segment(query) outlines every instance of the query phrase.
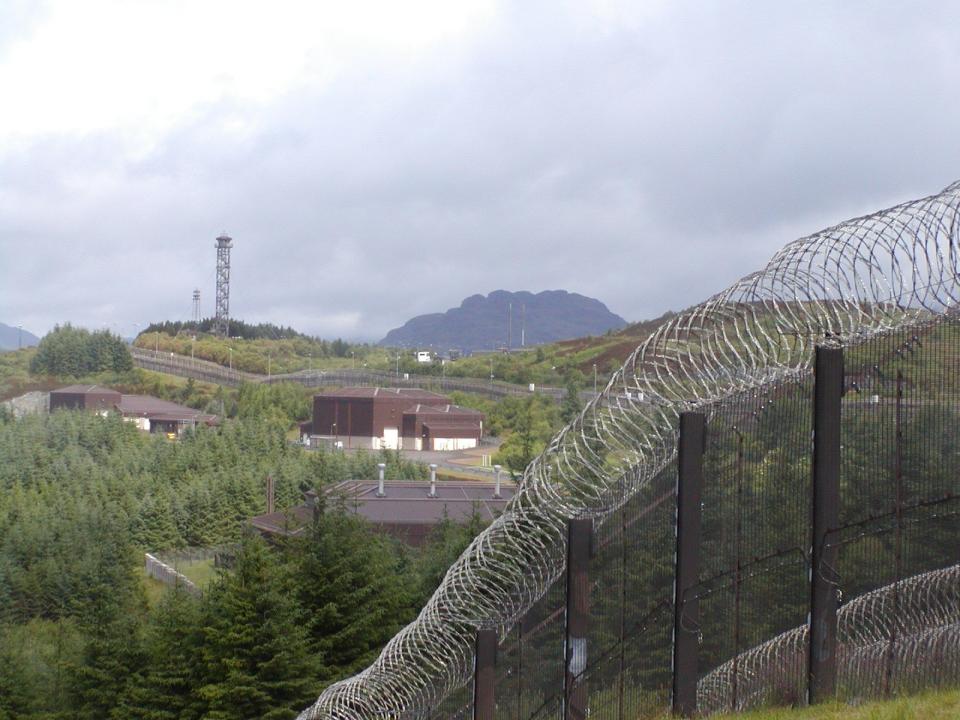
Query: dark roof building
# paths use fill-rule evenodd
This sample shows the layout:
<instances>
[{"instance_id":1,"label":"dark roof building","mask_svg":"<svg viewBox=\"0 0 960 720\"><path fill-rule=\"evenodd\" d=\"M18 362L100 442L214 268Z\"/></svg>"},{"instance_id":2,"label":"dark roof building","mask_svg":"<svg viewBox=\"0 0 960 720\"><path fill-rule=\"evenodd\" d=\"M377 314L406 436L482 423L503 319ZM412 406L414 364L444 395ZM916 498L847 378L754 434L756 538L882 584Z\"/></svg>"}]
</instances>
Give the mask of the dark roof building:
<instances>
[{"instance_id":1,"label":"dark roof building","mask_svg":"<svg viewBox=\"0 0 960 720\"><path fill-rule=\"evenodd\" d=\"M112 389L94 385L70 385L50 392L50 412L60 409L82 409L100 413L117 412L143 430L150 432L175 433L179 435L185 427L191 427L199 424L212 425L217 423L217 416L209 414L165 400L149 396L122 394Z\"/></svg>"},{"instance_id":2,"label":"dark roof building","mask_svg":"<svg viewBox=\"0 0 960 720\"><path fill-rule=\"evenodd\" d=\"M80 409L105 412L113 410L122 398L122 394L112 389L94 385L70 385L50 392L50 401L49 408L51 412L58 409Z\"/></svg>"},{"instance_id":3,"label":"dark roof building","mask_svg":"<svg viewBox=\"0 0 960 720\"><path fill-rule=\"evenodd\" d=\"M496 484L492 482L464 481L444 481L435 483L436 495L430 496L431 486L430 482L410 481L385 481L383 497L378 495L378 481L349 480L328 487L323 490L323 503L318 502L318 495L314 490L306 493L306 502L289 510L261 515L251 519L252 526L265 536L296 536L304 532L309 524L316 508L324 504L328 510L339 507L368 521L381 531L412 545L421 545L434 527L445 519L458 523L467 523L476 514L485 522L490 522L498 516L515 493L514 483L503 483L500 488L500 497L495 496Z\"/></svg>"},{"instance_id":4,"label":"dark roof building","mask_svg":"<svg viewBox=\"0 0 960 720\"><path fill-rule=\"evenodd\" d=\"M402 429L403 447L418 450L457 450L475 446L482 436L484 415L479 411L450 404L435 406L418 403L404 411L402 417Z\"/></svg>"},{"instance_id":5,"label":"dark roof building","mask_svg":"<svg viewBox=\"0 0 960 720\"><path fill-rule=\"evenodd\" d=\"M309 435L330 439L347 447L429 450L455 450L475 447L483 436L483 413L450 404L450 399L440 394L413 388L344 388L319 394L314 397L312 424L309 428Z\"/></svg>"}]
</instances>

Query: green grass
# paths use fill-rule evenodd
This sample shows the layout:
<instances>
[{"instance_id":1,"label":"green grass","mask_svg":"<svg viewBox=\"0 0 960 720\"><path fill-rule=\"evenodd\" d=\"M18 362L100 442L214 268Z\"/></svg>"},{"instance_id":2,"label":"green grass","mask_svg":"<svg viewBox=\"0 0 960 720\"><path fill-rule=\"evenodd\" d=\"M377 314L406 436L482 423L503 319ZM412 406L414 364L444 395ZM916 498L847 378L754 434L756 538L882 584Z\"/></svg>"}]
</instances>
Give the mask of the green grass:
<instances>
[{"instance_id":1,"label":"green grass","mask_svg":"<svg viewBox=\"0 0 960 720\"><path fill-rule=\"evenodd\" d=\"M141 334L134 343L137 347L195 357L256 374L283 374L307 369L328 370L351 368L393 372L438 375L445 373L452 377L489 378L492 360L495 379L522 384L561 385L568 373L578 373L582 380L592 383L594 362L602 380L661 322L663 318L631 325L621 331L538 346L521 353L492 353L458 359L441 368L440 363L419 364L410 349L399 350L368 345L353 345L340 356L333 354L331 344L309 338L247 340L235 338L226 339L200 333L194 342L190 333L183 331L176 335L154 332Z\"/></svg>"},{"instance_id":2,"label":"green grass","mask_svg":"<svg viewBox=\"0 0 960 720\"><path fill-rule=\"evenodd\" d=\"M216 576L217 571L215 567L213 558L207 559L181 562L176 564L176 569L196 585L202 589Z\"/></svg>"},{"instance_id":3,"label":"green grass","mask_svg":"<svg viewBox=\"0 0 960 720\"><path fill-rule=\"evenodd\" d=\"M174 568L203 590L216 575L218 571L214 566L213 558L200 560L184 561L175 564ZM140 572L147 603L150 608L156 608L163 596L170 588L165 584L147 575L145 569L141 569Z\"/></svg>"},{"instance_id":4,"label":"green grass","mask_svg":"<svg viewBox=\"0 0 960 720\"><path fill-rule=\"evenodd\" d=\"M886 701L875 701L854 706L841 703L834 703L799 709L780 708L754 711L740 714L718 715L712 717L742 720L911 720L915 719L932 720L954 720L960 717L960 689L947 691L932 691L913 696L909 696Z\"/></svg>"},{"instance_id":5,"label":"green grass","mask_svg":"<svg viewBox=\"0 0 960 720\"><path fill-rule=\"evenodd\" d=\"M384 370L393 368L393 356L383 349L365 345L354 346L342 356L332 354L330 344L309 338L247 340L240 338L222 338L207 334L197 334L195 342L191 333L182 331L175 336L162 332L143 333L135 339L134 346L148 350L157 350L209 361L227 367L232 365L233 369L263 375L271 374L275 375L311 369L326 370L349 368L363 368Z\"/></svg>"},{"instance_id":6,"label":"green grass","mask_svg":"<svg viewBox=\"0 0 960 720\"><path fill-rule=\"evenodd\" d=\"M146 597L147 603L150 608L156 608L159 604L167 588L165 584L147 575L145 569L141 569L141 573L144 591Z\"/></svg>"}]
</instances>

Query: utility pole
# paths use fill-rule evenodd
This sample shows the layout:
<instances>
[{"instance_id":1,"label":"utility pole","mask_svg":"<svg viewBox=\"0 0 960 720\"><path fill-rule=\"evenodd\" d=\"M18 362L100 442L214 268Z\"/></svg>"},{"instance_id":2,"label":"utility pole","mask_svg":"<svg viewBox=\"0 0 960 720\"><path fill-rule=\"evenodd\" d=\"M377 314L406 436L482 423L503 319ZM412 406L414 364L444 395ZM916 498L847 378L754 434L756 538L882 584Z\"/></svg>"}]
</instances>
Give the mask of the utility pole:
<instances>
[{"instance_id":1,"label":"utility pole","mask_svg":"<svg viewBox=\"0 0 960 720\"><path fill-rule=\"evenodd\" d=\"M159 332L158 330L155 334L155 353L159 353Z\"/></svg>"},{"instance_id":2,"label":"utility pole","mask_svg":"<svg viewBox=\"0 0 960 720\"><path fill-rule=\"evenodd\" d=\"M22 349L22 325L18 325L18 349Z\"/></svg>"},{"instance_id":3,"label":"utility pole","mask_svg":"<svg viewBox=\"0 0 960 720\"><path fill-rule=\"evenodd\" d=\"M597 393L597 364L593 362L594 384L594 395L598 394Z\"/></svg>"},{"instance_id":4,"label":"utility pole","mask_svg":"<svg viewBox=\"0 0 960 720\"><path fill-rule=\"evenodd\" d=\"M507 346L508 352L511 348L512 344L512 301L508 305L508 329Z\"/></svg>"},{"instance_id":5,"label":"utility pole","mask_svg":"<svg viewBox=\"0 0 960 720\"><path fill-rule=\"evenodd\" d=\"M521 347L525 347L525 304L521 304Z\"/></svg>"},{"instance_id":6,"label":"utility pole","mask_svg":"<svg viewBox=\"0 0 960 720\"><path fill-rule=\"evenodd\" d=\"M229 367L232 372L232 360L233 348L229 346Z\"/></svg>"}]
</instances>

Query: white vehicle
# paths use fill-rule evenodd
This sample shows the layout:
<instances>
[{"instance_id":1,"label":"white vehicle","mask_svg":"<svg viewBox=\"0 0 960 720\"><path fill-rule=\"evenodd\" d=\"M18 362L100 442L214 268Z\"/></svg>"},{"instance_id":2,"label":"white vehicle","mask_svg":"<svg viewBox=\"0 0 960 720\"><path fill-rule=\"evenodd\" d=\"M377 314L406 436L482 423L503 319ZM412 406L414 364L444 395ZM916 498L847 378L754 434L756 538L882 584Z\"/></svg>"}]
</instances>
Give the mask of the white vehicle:
<instances>
[{"instance_id":1,"label":"white vehicle","mask_svg":"<svg viewBox=\"0 0 960 720\"><path fill-rule=\"evenodd\" d=\"M428 363L432 362L432 356L430 351L417 351L416 356L417 362L422 363Z\"/></svg>"}]
</instances>

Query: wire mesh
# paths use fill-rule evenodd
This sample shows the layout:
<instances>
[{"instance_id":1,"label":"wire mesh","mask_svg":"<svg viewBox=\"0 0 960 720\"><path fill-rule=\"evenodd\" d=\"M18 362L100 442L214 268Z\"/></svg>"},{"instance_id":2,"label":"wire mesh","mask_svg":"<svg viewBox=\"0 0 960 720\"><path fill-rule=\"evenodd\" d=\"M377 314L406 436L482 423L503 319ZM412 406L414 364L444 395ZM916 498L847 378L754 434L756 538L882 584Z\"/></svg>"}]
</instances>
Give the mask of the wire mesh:
<instances>
[{"instance_id":1,"label":"wire mesh","mask_svg":"<svg viewBox=\"0 0 960 720\"><path fill-rule=\"evenodd\" d=\"M846 222L786 245L761 271L748 275L720 294L662 324L625 362L603 389L526 470L517 492L500 518L476 538L454 565L417 619L390 641L374 664L357 676L330 686L302 718L423 717L471 678L475 634L480 627L496 627L502 640L556 586L564 570L567 520L591 517L600 530L669 467L675 455L677 419L682 411L701 408L726 418L711 421L726 436L743 415L734 405L808 379L813 349L817 344L860 346L875 341L879 347L896 335L911 336L958 314L960 182L938 194ZM751 576L735 572L736 586L728 579L731 536L729 447L717 461L719 477L709 509L720 517L710 521L708 535L719 553L714 571L722 589L714 592L704 578L706 644L701 662L714 665L750 642L785 625L797 610L786 601L798 574L781 546L792 542L791 506L802 494L804 460L799 453L772 450L744 485L762 483L764 506L740 526L741 551L755 543L783 553L783 561L756 559L773 565ZM524 638L518 707L527 696L532 707L542 694L541 706L518 709L520 717L540 717L563 704L555 693L562 683L563 622L545 619L546 626ZM799 447L804 430L774 416L790 402L775 400L753 435ZM630 572L649 572L626 561L627 616L638 623L658 591L645 586L632 596ZM896 579L904 576L904 548L918 546L906 532L905 506L899 503L893 541L881 540L884 554L901 552ZM842 581L846 596L878 585L883 574L876 563ZM863 390L889 398L890 384L882 375L863 375ZM848 479L863 496L863 507L883 507L864 476ZM739 587L739 636L722 626ZM917 427L924 407L905 408L901 397L899 418ZM617 608L601 604L598 610L605 633L617 616ZM758 619L765 603L776 603L773 618ZM890 458L890 446L872 435L877 451ZM902 498L910 497L910 477L901 476ZM610 643L604 634L593 635L594 650ZM641 688L659 688L658 682L641 676ZM666 629L661 626L642 633L651 640ZM889 400L877 410L890 420ZM783 658L781 665L796 655L795 643ZM956 377L940 381L944 388L956 385ZM890 346L899 363L904 350ZM947 427L945 414L933 427ZM662 563L647 556L637 562ZM772 501L782 494L783 509ZM767 658L783 650L770 647Z\"/></svg>"},{"instance_id":2,"label":"wire mesh","mask_svg":"<svg viewBox=\"0 0 960 720\"><path fill-rule=\"evenodd\" d=\"M903 584L906 578L960 562L960 492L960 457L956 440L960 419L960 395L957 391L957 364L960 353L960 325L948 317L905 331L892 332L856 347L848 353L848 390L844 404L841 525L832 541L838 548L837 581L841 604L882 587L889 588L883 613L869 618L863 615L847 630L854 638L845 638L841 627L841 644L850 645L852 639L864 646L847 656L854 664L841 673L840 695L849 699L892 694L917 687L916 665L925 642L935 642L942 636L927 634L937 628L914 624Z\"/></svg>"}]
</instances>

